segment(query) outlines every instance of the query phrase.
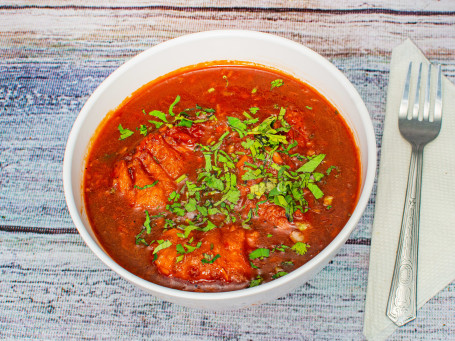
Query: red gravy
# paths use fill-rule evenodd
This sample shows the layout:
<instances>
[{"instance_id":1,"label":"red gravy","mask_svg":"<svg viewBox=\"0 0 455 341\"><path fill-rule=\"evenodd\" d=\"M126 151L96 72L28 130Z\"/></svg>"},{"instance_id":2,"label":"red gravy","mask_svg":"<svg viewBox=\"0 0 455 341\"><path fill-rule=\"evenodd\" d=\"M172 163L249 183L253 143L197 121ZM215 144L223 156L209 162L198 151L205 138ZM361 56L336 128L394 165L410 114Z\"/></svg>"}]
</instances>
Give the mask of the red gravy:
<instances>
[{"instance_id":1,"label":"red gravy","mask_svg":"<svg viewBox=\"0 0 455 341\"><path fill-rule=\"evenodd\" d=\"M92 227L104 248L115 261L129 271L149 281L172 288L194 291L229 291L258 285L286 275L311 259L332 241L348 220L356 205L360 186L360 169L359 154L352 133L339 113L328 101L311 87L284 73L256 65L227 62L200 65L179 70L151 82L135 92L104 120L94 137L87 157L84 178L85 207Z\"/></svg>"}]
</instances>

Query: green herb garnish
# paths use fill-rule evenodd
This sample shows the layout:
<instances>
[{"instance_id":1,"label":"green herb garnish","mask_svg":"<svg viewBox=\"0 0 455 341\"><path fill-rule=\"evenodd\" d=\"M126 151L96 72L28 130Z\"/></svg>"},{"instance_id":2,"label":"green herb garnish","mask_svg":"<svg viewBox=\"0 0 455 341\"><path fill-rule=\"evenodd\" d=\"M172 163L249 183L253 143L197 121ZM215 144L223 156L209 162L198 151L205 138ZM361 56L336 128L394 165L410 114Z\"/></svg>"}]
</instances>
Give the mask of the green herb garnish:
<instances>
[{"instance_id":1,"label":"green herb garnish","mask_svg":"<svg viewBox=\"0 0 455 341\"><path fill-rule=\"evenodd\" d=\"M154 116L162 120L162 121L167 123L168 122L166 117L165 113L162 112L158 110L154 110L150 112L149 111L149 115ZM153 123L157 121L151 121L151 123ZM160 122L156 122L158 123L160 123ZM158 126L157 127L158 129Z\"/></svg>"},{"instance_id":2,"label":"green herb garnish","mask_svg":"<svg viewBox=\"0 0 455 341\"><path fill-rule=\"evenodd\" d=\"M258 248L250 253L249 255L249 259L251 260L258 259L256 258L262 259L266 257L269 257L270 253L270 250L266 248Z\"/></svg>"},{"instance_id":3,"label":"green herb garnish","mask_svg":"<svg viewBox=\"0 0 455 341\"><path fill-rule=\"evenodd\" d=\"M119 140L123 140L129 137L134 134L134 132L128 129L124 129L121 124L119 124L118 129L120 133L120 136Z\"/></svg>"},{"instance_id":4,"label":"green herb garnish","mask_svg":"<svg viewBox=\"0 0 455 341\"><path fill-rule=\"evenodd\" d=\"M142 190L154 187L157 183L158 184L159 181L157 180L155 181L151 184L146 185L142 187L140 187L136 185L133 187L139 190Z\"/></svg>"},{"instance_id":5,"label":"green herb garnish","mask_svg":"<svg viewBox=\"0 0 455 341\"><path fill-rule=\"evenodd\" d=\"M159 245L154 249L153 254L157 254L158 252L171 246L172 246L172 242L168 240L164 241L163 240L159 240L157 241Z\"/></svg>"},{"instance_id":6,"label":"green herb garnish","mask_svg":"<svg viewBox=\"0 0 455 341\"><path fill-rule=\"evenodd\" d=\"M277 79L272 81L271 82L271 89L281 87L283 84L284 83L282 79Z\"/></svg>"},{"instance_id":7,"label":"green herb garnish","mask_svg":"<svg viewBox=\"0 0 455 341\"><path fill-rule=\"evenodd\" d=\"M290 248L298 254L300 255L304 255L307 251L307 250L310 246L308 244L301 242L297 242Z\"/></svg>"},{"instance_id":8,"label":"green herb garnish","mask_svg":"<svg viewBox=\"0 0 455 341\"><path fill-rule=\"evenodd\" d=\"M169 109L169 113L171 116L175 116L174 112L173 111L174 107L178 104L180 100L180 96L178 94L174 101L170 106Z\"/></svg>"},{"instance_id":9,"label":"green herb garnish","mask_svg":"<svg viewBox=\"0 0 455 341\"><path fill-rule=\"evenodd\" d=\"M219 254L215 255L215 256L204 253L201 262L207 264L213 264L217 259L221 257Z\"/></svg>"},{"instance_id":10,"label":"green herb garnish","mask_svg":"<svg viewBox=\"0 0 455 341\"><path fill-rule=\"evenodd\" d=\"M250 288L253 287L260 285L263 281L263 278L259 276L257 276L256 279L254 279L251 281L249 286Z\"/></svg>"}]
</instances>

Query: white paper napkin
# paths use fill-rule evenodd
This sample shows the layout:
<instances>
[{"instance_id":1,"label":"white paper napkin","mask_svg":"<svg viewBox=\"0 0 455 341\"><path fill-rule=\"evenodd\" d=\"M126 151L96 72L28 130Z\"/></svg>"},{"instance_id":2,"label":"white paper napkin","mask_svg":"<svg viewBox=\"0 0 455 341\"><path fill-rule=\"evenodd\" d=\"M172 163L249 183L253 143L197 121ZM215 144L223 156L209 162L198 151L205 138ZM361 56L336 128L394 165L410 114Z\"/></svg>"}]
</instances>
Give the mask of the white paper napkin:
<instances>
[{"instance_id":1,"label":"white paper napkin","mask_svg":"<svg viewBox=\"0 0 455 341\"><path fill-rule=\"evenodd\" d=\"M422 62L425 68L429 63L422 53L409 39L408 40L393 50L391 64L378 184L372 240L364 325L364 333L368 340L384 340L398 327L386 315L386 309L393 272L401 224L411 150L411 146L401 135L398 128L398 111L410 60L416 63ZM439 136L425 147L424 152L419 243L417 294L418 309L455 279L455 86L444 77L443 82L443 110L442 127Z\"/></svg>"}]
</instances>

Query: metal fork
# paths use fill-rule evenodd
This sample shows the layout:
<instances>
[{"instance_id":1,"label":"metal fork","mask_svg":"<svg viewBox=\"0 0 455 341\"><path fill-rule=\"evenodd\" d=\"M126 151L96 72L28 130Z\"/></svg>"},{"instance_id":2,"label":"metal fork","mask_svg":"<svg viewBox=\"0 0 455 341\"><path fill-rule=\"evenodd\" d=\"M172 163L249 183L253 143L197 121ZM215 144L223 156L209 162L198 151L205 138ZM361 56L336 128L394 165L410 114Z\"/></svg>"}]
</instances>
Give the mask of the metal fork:
<instances>
[{"instance_id":1,"label":"metal fork","mask_svg":"<svg viewBox=\"0 0 455 341\"><path fill-rule=\"evenodd\" d=\"M412 110L409 110L409 95L411 83L412 61L409 67L400 108L398 121L400 133L412 146L412 152L410 162L407 187L398 248L387 308L387 315L396 325L401 326L416 318L417 306L417 270L418 236L420 213L420 203L422 172L423 150L425 145L436 138L440 132L442 117L442 78L440 65L437 69L437 85L434 103L434 110L430 110L431 83L431 64L429 65L426 85L425 96L423 103L423 110L420 110L420 99L422 71L422 63L420 63L417 82L415 82L416 93Z\"/></svg>"}]
</instances>

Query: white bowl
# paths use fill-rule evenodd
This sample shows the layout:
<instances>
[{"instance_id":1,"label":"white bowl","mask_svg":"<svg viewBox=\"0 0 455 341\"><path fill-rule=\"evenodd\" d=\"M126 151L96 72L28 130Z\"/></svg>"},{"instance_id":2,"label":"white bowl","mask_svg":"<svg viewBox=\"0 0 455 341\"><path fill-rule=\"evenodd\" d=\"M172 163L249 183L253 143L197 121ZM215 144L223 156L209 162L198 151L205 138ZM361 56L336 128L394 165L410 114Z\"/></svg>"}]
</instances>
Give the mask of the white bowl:
<instances>
[{"instance_id":1,"label":"white bowl","mask_svg":"<svg viewBox=\"0 0 455 341\"><path fill-rule=\"evenodd\" d=\"M77 117L68 140L64 158L63 170L64 190L69 211L80 234L92 251L109 267L122 277L148 292L163 299L186 306L207 309L223 309L244 307L253 304L259 304L282 296L310 279L333 258L339 248L343 245L358 222L367 204L374 181L376 165L376 149L373 127L367 110L361 98L353 86L337 68L324 58L313 51L295 42L272 35L251 31L228 30L224 31L211 31L187 35L162 43L147 50L128 61L103 81L88 100ZM88 221L83 203L82 186L84 164L91 138L100 122L109 111L115 109L128 96L143 85L158 77L185 66L216 60L233 60L253 62L279 69L309 84L329 100L341 113L354 133L360 152L362 172L361 193L356 207L350 219L335 239L315 257L299 268L285 276L259 286L230 292L209 293L189 292L164 287L145 280L129 272L116 263L104 250L97 239Z\"/></svg>"}]
</instances>

